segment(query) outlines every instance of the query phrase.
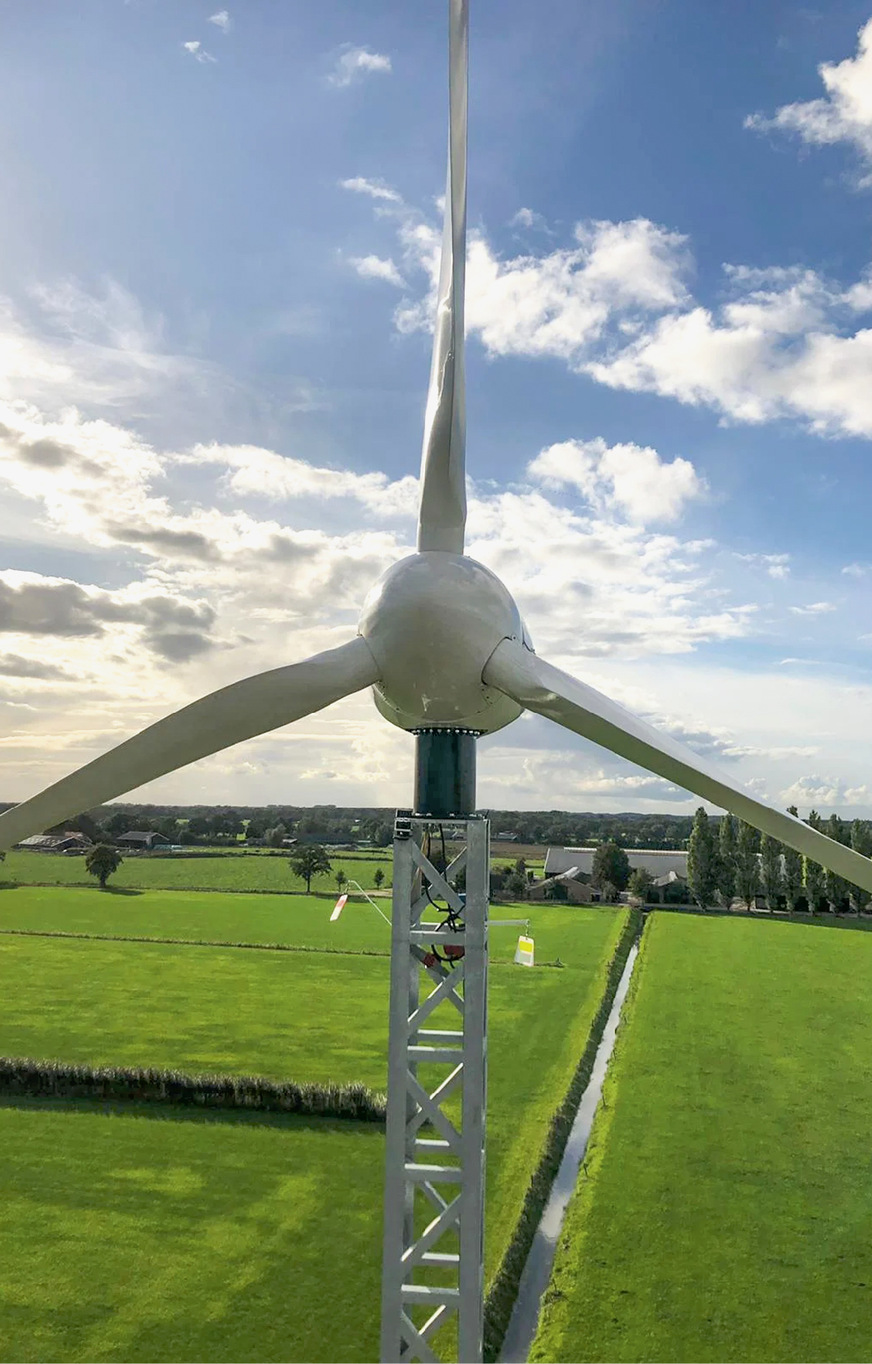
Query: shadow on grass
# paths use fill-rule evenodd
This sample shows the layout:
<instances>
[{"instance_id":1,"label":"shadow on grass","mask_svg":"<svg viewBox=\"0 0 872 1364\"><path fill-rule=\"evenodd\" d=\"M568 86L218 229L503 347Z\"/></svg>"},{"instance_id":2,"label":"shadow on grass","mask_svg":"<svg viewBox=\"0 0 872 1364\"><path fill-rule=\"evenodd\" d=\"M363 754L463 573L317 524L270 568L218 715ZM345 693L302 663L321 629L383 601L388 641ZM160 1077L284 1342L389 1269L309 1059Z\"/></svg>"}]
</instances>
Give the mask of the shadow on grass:
<instances>
[{"instance_id":1,"label":"shadow on grass","mask_svg":"<svg viewBox=\"0 0 872 1364\"><path fill-rule=\"evenodd\" d=\"M0 1109L16 1109L34 1112L80 1113L110 1117L137 1117L166 1122L260 1127L367 1135L383 1140L385 1127L382 1123L299 1114L273 1113L241 1109L236 1110L215 1108L201 1109L135 1100L107 1100L49 1097L42 1098L16 1095L0 1095Z\"/></svg>"},{"instance_id":2,"label":"shadow on grass","mask_svg":"<svg viewBox=\"0 0 872 1364\"><path fill-rule=\"evenodd\" d=\"M123 896L139 896L144 893L142 889L138 889L126 887L112 886L108 885L102 888L103 892L114 895Z\"/></svg>"},{"instance_id":3,"label":"shadow on grass","mask_svg":"<svg viewBox=\"0 0 872 1364\"><path fill-rule=\"evenodd\" d=\"M0 891L5 890L10 890L19 888L20 883L16 881L4 881L0 880Z\"/></svg>"}]
</instances>

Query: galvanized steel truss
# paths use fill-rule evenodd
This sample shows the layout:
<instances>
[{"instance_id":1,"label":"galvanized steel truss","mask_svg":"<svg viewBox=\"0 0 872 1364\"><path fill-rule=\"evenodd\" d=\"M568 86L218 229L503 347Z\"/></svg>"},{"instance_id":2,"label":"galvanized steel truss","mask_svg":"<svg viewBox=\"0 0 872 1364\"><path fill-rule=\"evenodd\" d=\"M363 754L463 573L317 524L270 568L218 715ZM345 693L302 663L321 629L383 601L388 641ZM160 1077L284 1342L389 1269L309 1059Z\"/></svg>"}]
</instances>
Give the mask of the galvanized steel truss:
<instances>
[{"instance_id":1,"label":"galvanized steel truss","mask_svg":"<svg viewBox=\"0 0 872 1364\"><path fill-rule=\"evenodd\" d=\"M431 1339L456 1314L458 1359L474 1364L482 1359L484 1160L487 1062L487 939L489 883L489 823L481 819L439 821L412 817L394 843L392 946L381 1347L381 1361L435 1361ZM423 850L434 837L440 847L442 831L452 844L464 845L442 875ZM434 1013L446 1005L455 1011L454 1028L432 1027ZM465 900L454 887L461 869L465 869ZM444 904L463 922L462 932L451 926ZM445 961L447 947L464 952Z\"/></svg>"}]
</instances>

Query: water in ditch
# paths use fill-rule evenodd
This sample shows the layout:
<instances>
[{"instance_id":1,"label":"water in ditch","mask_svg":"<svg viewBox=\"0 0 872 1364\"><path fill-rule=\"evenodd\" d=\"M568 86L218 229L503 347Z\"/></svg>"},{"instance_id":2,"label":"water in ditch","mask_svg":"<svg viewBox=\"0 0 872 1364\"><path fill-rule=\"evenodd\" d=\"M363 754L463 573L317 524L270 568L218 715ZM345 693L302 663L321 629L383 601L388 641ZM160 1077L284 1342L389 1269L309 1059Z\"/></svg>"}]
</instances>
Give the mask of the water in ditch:
<instances>
[{"instance_id":1,"label":"water in ditch","mask_svg":"<svg viewBox=\"0 0 872 1364\"><path fill-rule=\"evenodd\" d=\"M577 1182L579 1169L586 1150L595 1113L601 1097L603 1082L614 1045L621 1013L638 953L638 944L633 944L621 976L605 1029L594 1060L591 1076L582 1098L568 1138L564 1154L539 1225L535 1234L521 1278L518 1294L500 1354L501 1364L522 1364L526 1360L537 1328L542 1296L550 1279L556 1248L568 1205Z\"/></svg>"}]
</instances>

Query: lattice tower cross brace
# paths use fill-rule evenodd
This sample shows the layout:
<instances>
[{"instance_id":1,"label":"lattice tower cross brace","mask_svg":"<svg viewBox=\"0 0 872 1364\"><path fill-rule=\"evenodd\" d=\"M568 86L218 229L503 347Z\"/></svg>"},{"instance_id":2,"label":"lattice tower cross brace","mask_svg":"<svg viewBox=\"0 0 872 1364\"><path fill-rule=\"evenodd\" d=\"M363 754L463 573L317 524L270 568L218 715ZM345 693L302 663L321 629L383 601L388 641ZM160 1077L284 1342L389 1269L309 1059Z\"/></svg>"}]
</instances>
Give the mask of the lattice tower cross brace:
<instances>
[{"instance_id":1,"label":"lattice tower cross brace","mask_svg":"<svg viewBox=\"0 0 872 1364\"><path fill-rule=\"evenodd\" d=\"M410 818L408 837L395 837L383 1265L381 1357L384 1362L437 1360L430 1341L456 1313L458 1352L463 1364L478 1364L483 1355L483 1238L487 1053L487 940L489 885L489 823L482 819L449 821L451 842L464 844L443 877L422 850L428 831L440 838L433 820ZM429 894L463 915L464 932L423 926L436 921ZM465 953L453 969L440 962L424 964L433 943L442 957L446 946L464 946ZM431 1015L444 1003L454 1007L457 1025L448 1030L433 1028ZM445 1112L445 1104L460 1092L460 1122ZM465 905L454 886L461 868L466 872ZM415 1308L428 1308L425 1322L414 1325Z\"/></svg>"}]
</instances>

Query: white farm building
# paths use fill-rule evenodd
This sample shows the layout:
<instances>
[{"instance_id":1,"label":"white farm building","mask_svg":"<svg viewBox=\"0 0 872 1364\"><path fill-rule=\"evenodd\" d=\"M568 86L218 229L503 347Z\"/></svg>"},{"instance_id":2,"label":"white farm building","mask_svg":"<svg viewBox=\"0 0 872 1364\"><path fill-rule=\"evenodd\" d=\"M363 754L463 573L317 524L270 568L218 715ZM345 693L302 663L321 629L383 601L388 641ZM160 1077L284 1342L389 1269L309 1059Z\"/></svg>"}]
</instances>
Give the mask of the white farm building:
<instances>
[{"instance_id":1,"label":"white farm building","mask_svg":"<svg viewBox=\"0 0 872 1364\"><path fill-rule=\"evenodd\" d=\"M626 849L631 870L646 869L656 880L667 877L671 871L680 879L687 880L687 850L660 850ZM545 878L574 870L588 877L592 870L595 848L550 847L547 851L544 869Z\"/></svg>"}]
</instances>

